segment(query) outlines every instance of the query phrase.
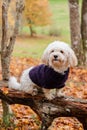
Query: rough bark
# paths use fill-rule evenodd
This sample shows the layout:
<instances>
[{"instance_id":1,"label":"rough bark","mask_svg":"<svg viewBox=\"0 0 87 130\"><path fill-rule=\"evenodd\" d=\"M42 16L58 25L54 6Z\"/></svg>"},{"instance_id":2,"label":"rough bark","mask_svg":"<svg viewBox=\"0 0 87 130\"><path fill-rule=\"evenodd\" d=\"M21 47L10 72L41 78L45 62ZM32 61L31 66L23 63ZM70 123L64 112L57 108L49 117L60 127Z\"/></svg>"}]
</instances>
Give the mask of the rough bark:
<instances>
[{"instance_id":1,"label":"rough bark","mask_svg":"<svg viewBox=\"0 0 87 130\"><path fill-rule=\"evenodd\" d=\"M78 0L69 0L69 5L70 19L70 25L71 37L71 41L72 47L75 52L78 59L78 62L80 65L83 64L83 51L81 37L81 32L80 23L79 8L79 4Z\"/></svg>"},{"instance_id":2,"label":"rough bark","mask_svg":"<svg viewBox=\"0 0 87 130\"><path fill-rule=\"evenodd\" d=\"M50 101L45 98L43 93L41 89L39 90L37 95L33 96L32 96L27 93L21 92L23 91L18 91L10 89L9 88L8 94L4 94L0 89L0 98L7 102L7 103L12 104L21 104L29 106L37 113L42 121L42 130L46 130L50 125L52 122L54 118L61 116L65 116L76 117L83 123L84 127L85 130L87 129L87 124L86 120L87 114L87 100L80 99L72 97L64 96L59 96L56 98Z\"/></svg>"},{"instance_id":3,"label":"rough bark","mask_svg":"<svg viewBox=\"0 0 87 130\"><path fill-rule=\"evenodd\" d=\"M82 41L83 45L84 57L84 64L86 67L87 63L87 0L83 0L82 5L82 11L81 18L82 16L81 21L81 27Z\"/></svg>"},{"instance_id":4,"label":"rough bark","mask_svg":"<svg viewBox=\"0 0 87 130\"><path fill-rule=\"evenodd\" d=\"M8 80L9 78L9 69L10 59L14 46L16 38L16 37L18 33L20 22L21 15L24 7L23 2L23 0L17 0L16 5L16 15L15 24L14 31L12 37L11 35L9 40L8 38L8 34L9 36L8 31L8 19L7 17L9 4L9 0L4 0L2 7L2 34L1 49L1 60L2 70L2 74L3 80Z\"/></svg>"},{"instance_id":5,"label":"rough bark","mask_svg":"<svg viewBox=\"0 0 87 130\"><path fill-rule=\"evenodd\" d=\"M10 1L8 0L4 0L2 6L2 34L1 49L1 60L2 70L2 74L3 80L7 80L9 77L9 57L7 57L6 49L8 41L8 15L7 17L8 13L8 10ZM8 116L10 112L9 111L9 107L7 103L3 100L2 99L3 113L3 122L5 123L6 120L5 120Z\"/></svg>"},{"instance_id":6,"label":"rough bark","mask_svg":"<svg viewBox=\"0 0 87 130\"><path fill-rule=\"evenodd\" d=\"M6 51L7 46L8 42L8 15L7 17L8 14L9 2L10 4L9 0L4 0L2 6L2 34L1 49L1 60L2 70L2 74L3 80L7 80L9 76L9 62Z\"/></svg>"},{"instance_id":7,"label":"rough bark","mask_svg":"<svg viewBox=\"0 0 87 130\"><path fill-rule=\"evenodd\" d=\"M24 7L23 4L23 0L17 0L16 3L16 14L15 25L13 34L10 38L9 40L8 38L8 34L9 36L8 31L8 11L10 0L3 0L2 9L2 33L1 48L1 60L2 72L2 76L3 80L8 80L9 78L9 66L10 62L11 54L13 50L14 45L16 37L18 33L19 24L20 20L20 17L22 13ZM3 100L2 99L3 113L3 123L4 121L4 124L6 119L4 118L8 118L9 111L9 107L5 101Z\"/></svg>"}]
</instances>

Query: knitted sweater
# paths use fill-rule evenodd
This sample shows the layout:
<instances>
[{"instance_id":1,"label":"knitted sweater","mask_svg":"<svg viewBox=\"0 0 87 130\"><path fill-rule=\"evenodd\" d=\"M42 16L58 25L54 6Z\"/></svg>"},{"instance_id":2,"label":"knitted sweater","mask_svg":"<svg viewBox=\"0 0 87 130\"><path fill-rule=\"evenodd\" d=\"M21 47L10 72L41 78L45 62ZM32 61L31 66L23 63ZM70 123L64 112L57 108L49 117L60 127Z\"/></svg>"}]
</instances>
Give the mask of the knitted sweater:
<instances>
[{"instance_id":1,"label":"knitted sweater","mask_svg":"<svg viewBox=\"0 0 87 130\"><path fill-rule=\"evenodd\" d=\"M64 73L64 74L59 73L55 71L50 67L43 64L40 65L35 67L30 70L29 75L29 76L34 83L39 86L47 89L59 88L57 89L64 87L65 85L66 80L68 79L69 69L69 67Z\"/></svg>"}]
</instances>

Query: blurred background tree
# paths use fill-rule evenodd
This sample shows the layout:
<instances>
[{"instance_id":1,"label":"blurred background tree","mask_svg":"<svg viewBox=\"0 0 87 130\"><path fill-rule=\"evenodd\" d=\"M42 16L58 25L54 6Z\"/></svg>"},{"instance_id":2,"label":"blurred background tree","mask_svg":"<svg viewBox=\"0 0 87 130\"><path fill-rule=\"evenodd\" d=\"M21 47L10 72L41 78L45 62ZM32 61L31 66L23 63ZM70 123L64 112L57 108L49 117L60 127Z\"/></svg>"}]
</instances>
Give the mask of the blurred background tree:
<instances>
[{"instance_id":1,"label":"blurred background tree","mask_svg":"<svg viewBox=\"0 0 87 130\"><path fill-rule=\"evenodd\" d=\"M83 50L84 54L83 52L83 62L86 67L87 65L87 0L83 0L82 3L82 7L81 20L81 30L82 38Z\"/></svg>"},{"instance_id":2,"label":"blurred background tree","mask_svg":"<svg viewBox=\"0 0 87 130\"><path fill-rule=\"evenodd\" d=\"M27 23L27 26L28 24L30 31L32 37L35 32L33 29L33 26L45 26L50 24L51 23L50 19L51 15L51 13L49 9L49 4L48 0L25 0L25 7L24 14L24 18Z\"/></svg>"},{"instance_id":3,"label":"blurred background tree","mask_svg":"<svg viewBox=\"0 0 87 130\"><path fill-rule=\"evenodd\" d=\"M83 65L87 66L87 0L82 0L81 7L81 11L80 9L79 0L69 0L70 18L70 23L71 39L71 43L72 47L75 52L78 59L78 61L79 65Z\"/></svg>"}]
</instances>

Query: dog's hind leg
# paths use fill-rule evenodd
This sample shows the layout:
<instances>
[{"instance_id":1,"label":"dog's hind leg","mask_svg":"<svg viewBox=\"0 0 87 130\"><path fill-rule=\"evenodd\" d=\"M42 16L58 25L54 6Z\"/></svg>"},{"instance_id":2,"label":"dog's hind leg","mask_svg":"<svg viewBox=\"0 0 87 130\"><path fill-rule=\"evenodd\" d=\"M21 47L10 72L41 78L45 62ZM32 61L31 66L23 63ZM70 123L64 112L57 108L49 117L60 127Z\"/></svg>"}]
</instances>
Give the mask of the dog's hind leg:
<instances>
[{"instance_id":1,"label":"dog's hind leg","mask_svg":"<svg viewBox=\"0 0 87 130\"><path fill-rule=\"evenodd\" d=\"M9 79L8 86L10 88L17 89L15 90L20 90L20 85L21 87L20 83L18 83L16 78L13 76L12 75Z\"/></svg>"}]
</instances>

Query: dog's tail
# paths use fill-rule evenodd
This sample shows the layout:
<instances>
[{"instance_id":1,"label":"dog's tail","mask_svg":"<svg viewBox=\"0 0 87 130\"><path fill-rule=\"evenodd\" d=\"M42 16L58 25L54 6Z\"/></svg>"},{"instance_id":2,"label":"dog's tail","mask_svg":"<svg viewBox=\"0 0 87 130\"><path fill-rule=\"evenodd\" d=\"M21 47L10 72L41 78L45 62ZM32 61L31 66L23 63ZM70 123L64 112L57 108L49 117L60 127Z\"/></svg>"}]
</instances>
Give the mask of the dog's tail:
<instances>
[{"instance_id":1,"label":"dog's tail","mask_svg":"<svg viewBox=\"0 0 87 130\"><path fill-rule=\"evenodd\" d=\"M17 79L13 76L9 78L8 87L11 88L18 90L20 90L21 86L21 84L17 82Z\"/></svg>"}]
</instances>

